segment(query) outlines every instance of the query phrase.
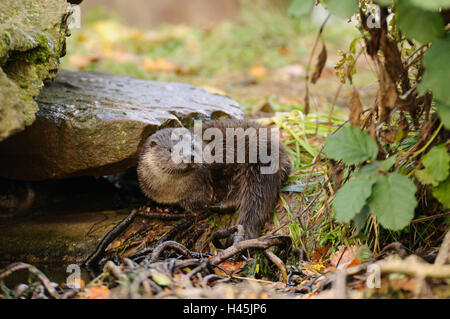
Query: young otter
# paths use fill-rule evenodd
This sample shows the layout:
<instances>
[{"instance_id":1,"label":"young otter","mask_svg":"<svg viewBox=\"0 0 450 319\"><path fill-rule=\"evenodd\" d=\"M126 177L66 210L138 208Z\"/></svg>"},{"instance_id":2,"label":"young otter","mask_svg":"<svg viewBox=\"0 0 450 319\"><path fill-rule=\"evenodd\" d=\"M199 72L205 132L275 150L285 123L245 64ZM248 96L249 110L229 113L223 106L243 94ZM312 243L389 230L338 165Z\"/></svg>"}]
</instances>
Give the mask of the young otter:
<instances>
[{"instance_id":1,"label":"young otter","mask_svg":"<svg viewBox=\"0 0 450 319\"><path fill-rule=\"evenodd\" d=\"M213 121L202 123L201 132L202 139L200 145L204 151L200 161L188 163L176 163L173 159L172 152L179 141L173 139L174 128L166 128L158 131L149 137L145 143L141 153L137 169L140 186L145 195L159 203L168 204L177 204L187 210L193 210L201 208L209 208L222 210L239 209L238 223L243 226L247 238L255 238L259 236L264 224L270 217L276 201L281 184L288 178L291 164L287 153L276 134L271 134L271 130L251 121L230 119ZM265 153L269 155L273 155L270 161L274 160L277 165L274 170L266 172L270 163L268 159L259 155ZM227 138L234 129L238 129L228 142ZM187 157L196 158L194 153L187 152ZM214 157L214 161L206 159L208 154ZM216 148L210 148L212 142L217 142ZM219 134L212 134L210 129L216 129L212 131ZM194 133L189 131L193 139Z\"/></svg>"}]
</instances>

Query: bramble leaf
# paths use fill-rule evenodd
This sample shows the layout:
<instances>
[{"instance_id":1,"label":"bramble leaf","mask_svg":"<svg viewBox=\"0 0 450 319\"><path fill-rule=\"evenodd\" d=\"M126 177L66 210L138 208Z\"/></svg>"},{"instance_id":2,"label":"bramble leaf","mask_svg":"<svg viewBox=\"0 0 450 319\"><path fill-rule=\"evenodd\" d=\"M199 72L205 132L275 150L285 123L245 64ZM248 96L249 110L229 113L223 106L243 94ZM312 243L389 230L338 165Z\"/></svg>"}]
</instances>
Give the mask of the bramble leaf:
<instances>
[{"instance_id":1,"label":"bramble leaf","mask_svg":"<svg viewBox=\"0 0 450 319\"><path fill-rule=\"evenodd\" d=\"M443 103L439 101L435 101L435 106L439 115L439 117L445 128L450 130L450 105L448 104Z\"/></svg>"},{"instance_id":2,"label":"bramble leaf","mask_svg":"<svg viewBox=\"0 0 450 319\"><path fill-rule=\"evenodd\" d=\"M448 177L449 173L449 168L450 156L447 151L445 143L432 148L427 154L422 157L421 161L424 165L428 173L432 176L435 181L439 182L443 181Z\"/></svg>"},{"instance_id":3,"label":"bramble leaf","mask_svg":"<svg viewBox=\"0 0 450 319\"><path fill-rule=\"evenodd\" d=\"M435 188L433 188L432 193L435 198L439 200L440 204L441 202L445 208L450 208L450 178L447 178L447 180L439 184L439 186Z\"/></svg>"},{"instance_id":4,"label":"bramble leaf","mask_svg":"<svg viewBox=\"0 0 450 319\"><path fill-rule=\"evenodd\" d=\"M331 13L344 18L348 18L352 16L358 9L358 0L322 0L322 1L327 7L327 8Z\"/></svg>"},{"instance_id":5,"label":"bramble leaf","mask_svg":"<svg viewBox=\"0 0 450 319\"><path fill-rule=\"evenodd\" d=\"M444 32L444 26L442 18L438 12L435 12L424 9L415 5L409 0L396 1L396 8L397 16L396 20L399 27L408 38L415 39L424 44L431 42Z\"/></svg>"},{"instance_id":6,"label":"bramble leaf","mask_svg":"<svg viewBox=\"0 0 450 319\"><path fill-rule=\"evenodd\" d=\"M440 8L444 8L442 9L449 8L450 8L450 0L431 0L426 1L422 0L411 0L412 3L417 6L421 7L425 9L433 10L437 10Z\"/></svg>"},{"instance_id":7,"label":"bramble leaf","mask_svg":"<svg viewBox=\"0 0 450 319\"><path fill-rule=\"evenodd\" d=\"M315 0L292 0L288 8L288 15L291 17L297 17L311 13L315 3Z\"/></svg>"},{"instance_id":8,"label":"bramble leaf","mask_svg":"<svg viewBox=\"0 0 450 319\"><path fill-rule=\"evenodd\" d=\"M347 164L354 164L363 162L367 160L374 160L378 153L378 148L376 142L372 140L367 133L353 126L345 126L333 135L328 136L326 140L324 151L328 157L337 160L342 160Z\"/></svg>"},{"instance_id":9,"label":"bramble leaf","mask_svg":"<svg viewBox=\"0 0 450 319\"><path fill-rule=\"evenodd\" d=\"M430 184L434 186L436 186L439 184L429 173L426 169L422 169L415 172L415 175L418 180L424 185Z\"/></svg>"},{"instance_id":10,"label":"bramble leaf","mask_svg":"<svg viewBox=\"0 0 450 319\"><path fill-rule=\"evenodd\" d=\"M418 88L421 94L428 90L432 91L434 98L439 101L450 101L450 91L448 88L448 83L450 83L450 74L446 66L450 65L450 37L435 40L432 45L425 54L423 61L423 63L425 70L422 80L419 84ZM448 105L445 106L441 103L437 110L447 114L447 119L446 123L448 123Z\"/></svg>"},{"instance_id":11,"label":"bramble leaf","mask_svg":"<svg viewBox=\"0 0 450 319\"><path fill-rule=\"evenodd\" d=\"M336 215L336 220L343 222L347 222L351 220L354 216L360 212L366 203L367 197L368 199L372 192L372 187L376 180L371 176L364 175L359 177L353 178L343 185L339 190L336 195L333 205Z\"/></svg>"},{"instance_id":12,"label":"bramble leaf","mask_svg":"<svg viewBox=\"0 0 450 319\"><path fill-rule=\"evenodd\" d=\"M397 173L393 173L388 175L378 175L372 190L372 194L368 200L368 204L370 209L371 214L375 215L383 226L392 230L399 230L407 226L414 215L414 210L417 205L417 202L415 197L416 187L412 181L406 176Z\"/></svg>"}]
</instances>

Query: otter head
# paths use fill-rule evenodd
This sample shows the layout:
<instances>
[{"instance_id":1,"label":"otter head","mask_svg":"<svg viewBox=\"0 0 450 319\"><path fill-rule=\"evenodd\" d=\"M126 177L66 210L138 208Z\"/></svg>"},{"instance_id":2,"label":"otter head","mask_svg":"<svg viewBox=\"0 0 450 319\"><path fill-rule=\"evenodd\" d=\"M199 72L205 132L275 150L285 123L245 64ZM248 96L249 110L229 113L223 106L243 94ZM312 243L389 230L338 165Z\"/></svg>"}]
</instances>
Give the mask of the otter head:
<instances>
[{"instance_id":1,"label":"otter head","mask_svg":"<svg viewBox=\"0 0 450 319\"><path fill-rule=\"evenodd\" d=\"M144 145L143 156L143 160L148 160L163 172L170 174L181 174L192 170L198 166L194 161L194 153L192 145L193 137L193 133L187 129L181 128L166 128L158 131L149 137Z\"/></svg>"}]
</instances>

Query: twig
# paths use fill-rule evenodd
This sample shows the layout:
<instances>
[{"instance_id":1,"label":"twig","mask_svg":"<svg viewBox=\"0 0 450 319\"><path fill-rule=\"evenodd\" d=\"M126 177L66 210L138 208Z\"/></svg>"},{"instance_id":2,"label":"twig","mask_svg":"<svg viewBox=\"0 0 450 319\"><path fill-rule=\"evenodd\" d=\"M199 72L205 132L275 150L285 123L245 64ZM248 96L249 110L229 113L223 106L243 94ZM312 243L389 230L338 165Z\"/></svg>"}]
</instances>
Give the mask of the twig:
<instances>
[{"instance_id":1,"label":"twig","mask_svg":"<svg viewBox=\"0 0 450 319\"><path fill-rule=\"evenodd\" d=\"M154 263L154 262L158 261L159 258L162 252L167 249L172 249L176 250L181 253L184 257L188 258L192 258L192 253L183 245L175 241L166 241L157 246L153 251L152 255L150 259L150 263Z\"/></svg>"},{"instance_id":2,"label":"twig","mask_svg":"<svg viewBox=\"0 0 450 319\"><path fill-rule=\"evenodd\" d=\"M443 217L450 215L450 211L447 212L430 216L417 219L411 221L411 223L420 223L435 219Z\"/></svg>"},{"instance_id":3,"label":"twig","mask_svg":"<svg viewBox=\"0 0 450 319\"><path fill-rule=\"evenodd\" d=\"M14 272L19 270L26 269L38 277L42 284L52 297L56 299L60 299L60 296L53 286L50 280L46 277L44 273L34 266L26 263L18 262L10 265L3 269L0 273L0 280L10 275Z\"/></svg>"},{"instance_id":4,"label":"twig","mask_svg":"<svg viewBox=\"0 0 450 319\"><path fill-rule=\"evenodd\" d=\"M187 217L191 217L194 215L188 214L175 214L155 213L139 213L138 216L143 218L152 220L155 219L164 220L168 221L179 220Z\"/></svg>"},{"instance_id":5,"label":"twig","mask_svg":"<svg viewBox=\"0 0 450 319\"><path fill-rule=\"evenodd\" d=\"M147 270L140 273L139 274L133 281L130 287L130 292L132 300L133 299L137 299L141 298L141 297L138 291L139 290L139 286L145 281L149 287L150 286L153 289L158 293L164 290L156 284L151 280L148 279L152 274L151 270Z\"/></svg>"},{"instance_id":6,"label":"twig","mask_svg":"<svg viewBox=\"0 0 450 319\"><path fill-rule=\"evenodd\" d=\"M328 117L329 131L331 131L331 123L332 115L334 111L335 105L336 107L337 100L340 94L345 81L343 82L341 82L339 86L333 99L332 106ZM356 64L363 51L363 48L358 54L351 65L348 68L346 75L344 79L346 79L351 73L351 72Z\"/></svg>"},{"instance_id":7,"label":"twig","mask_svg":"<svg viewBox=\"0 0 450 319\"><path fill-rule=\"evenodd\" d=\"M441 245L441 247L435 261L434 265L443 265L447 263L448 263L449 259L450 251L450 230L448 230Z\"/></svg>"},{"instance_id":8,"label":"twig","mask_svg":"<svg viewBox=\"0 0 450 319\"><path fill-rule=\"evenodd\" d=\"M211 214L208 212L196 216L194 215L181 224L180 224L175 227L170 231L159 239L156 244L158 245L164 242L174 238L176 234L190 227L195 221L199 221L205 219Z\"/></svg>"},{"instance_id":9,"label":"twig","mask_svg":"<svg viewBox=\"0 0 450 319\"><path fill-rule=\"evenodd\" d=\"M121 269L112 261L108 261L105 266L106 270L110 273L117 279L119 279L124 275Z\"/></svg>"},{"instance_id":10,"label":"twig","mask_svg":"<svg viewBox=\"0 0 450 319\"><path fill-rule=\"evenodd\" d=\"M285 265L281 259L272 252L269 250L264 250L264 255L277 266L281 273L281 277L282 277L280 281L281 281L284 283L288 282L287 281L287 270Z\"/></svg>"},{"instance_id":11,"label":"twig","mask_svg":"<svg viewBox=\"0 0 450 319\"><path fill-rule=\"evenodd\" d=\"M273 246L280 246L287 247L291 245L291 239L289 236L277 235L270 235L265 237L257 239L253 239L242 241L234 245L219 253L212 258L207 261L213 264L219 264L231 257L235 255L248 249L257 248L264 250Z\"/></svg>"},{"instance_id":12,"label":"twig","mask_svg":"<svg viewBox=\"0 0 450 319\"><path fill-rule=\"evenodd\" d=\"M89 268L101 258L109 244L118 236L129 226L136 216L139 210L134 209L129 215L112 229L102 240L99 244L96 249L86 260L82 265Z\"/></svg>"},{"instance_id":13,"label":"twig","mask_svg":"<svg viewBox=\"0 0 450 319\"><path fill-rule=\"evenodd\" d=\"M244 238L244 229L242 225L236 225L224 230L219 230L214 233L211 237L211 241L217 249L218 248L223 249L223 245L221 244L219 240L225 238L226 238L235 233L236 233L235 237L234 238L234 243L236 243L243 240Z\"/></svg>"},{"instance_id":14,"label":"twig","mask_svg":"<svg viewBox=\"0 0 450 319\"><path fill-rule=\"evenodd\" d=\"M305 87L305 114L307 115L309 112L309 76L312 60L314 54L320 37L323 32L323 30L325 26L331 15L329 13L328 15L322 24L317 35L310 55L309 58L306 70Z\"/></svg>"},{"instance_id":15,"label":"twig","mask_svg":"<svg viewBox=\"0 0 450 319\"><path fill-rule=\"evenodd\" d=\"M450 265L432 265L425 262L420 262L417 256L411 255L401 261L397 261L383 260L375 263L380 267L381 272L388 273L400 273L410 275L414 275L418 277L428 278L450 278Z\"/></svg>"}]
</instances>

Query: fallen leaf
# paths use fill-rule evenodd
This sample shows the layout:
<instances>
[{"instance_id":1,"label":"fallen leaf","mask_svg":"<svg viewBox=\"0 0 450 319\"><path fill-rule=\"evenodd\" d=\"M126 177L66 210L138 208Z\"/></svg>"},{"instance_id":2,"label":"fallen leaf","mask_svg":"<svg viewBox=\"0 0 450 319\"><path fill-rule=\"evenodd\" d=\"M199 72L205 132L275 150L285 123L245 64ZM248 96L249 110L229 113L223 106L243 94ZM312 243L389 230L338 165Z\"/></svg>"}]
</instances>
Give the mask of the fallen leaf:
<instances>
[{"instance_id":1,"label":"fallen leaf","mask_svg":"<svg viewBox=\"0 0 450 319\"><path fill-rule=\"evenodd\" d=\"M153 281L155 281L158 285L163 286L167 286L171 284L172 282L170 278L164 274L154 269L150 269Z\"/></svg>"},{"instance_id":2,"label":"fallen leaf","mask_svg":"<svg viewBox=\"0 0 450 319\"><path fill-rule=\"evenodd\" d=\"M413 292L415 290L416 284L416 279L414 278L402 278L404 279L399 279L391 280L391 285L405 291Z\"/></svg>"},{"instance_id":3,"label":"fallen leaf","mask_svg":"<svg viewBox=\"0 0 450 319\"><path fill-rule=\"evenodd\" d=\"M288 55L295 54L295 50L292 49L287 47L284 45L278 49L278 54L283 55L283 56Z\"/></svg>"},{"instance_id":4,"label":"fallen leaf","mask_svg":"<svg viewBox=\"0 0 450 319\"><path fill-rule=\"evenodd\" d=\"M298 78L302 76L306 75L306 72L302 65L298 64L293 64L295 65L291 65L275 70L275 75L285 78L290 79Z\"/></svg>"},{"instance_id":5,"label":"fallen leaf","mask_svg":"<svg viewBox=\"0 0 450 319\"><path fill-rule=\"evenodd\" d=\"M93 286L95 287L86 288L85 298L88 299L108 299L110 294L110 290L106 287L102 286Z\"/></svg>"},{"instance_id":6,"label":"fallen leaf","mask_svg":"<svg viewBox=\"0 0 450 319\"><path fill-rule=\"evenodd\" d=\"M229 261L231 260L227 260L220 264L219 263L220 268L216 267L214 268L214 272L218 275L223 276L227 276L227 274L235 274L239 272L242 268L244 261L234 262Z\"/></svg>"},{"instance_id":7,"label":"fallen leaf","mask_svg":"<svg viewBox=\"0 0 450 319\"><path fill-rule=\"evenodd\" d=\"M146 58L145 60L144 58L143 66L146 70L151 72L154 71L174 72L177 71L177 67L172 63L162 58L159 58L155 60L151 58Z\"/></svg>"},{"instance_id":8,"label":"fallen leaf","mask_svg":"<svg viewBox=\"0 0 450 319\"><path fill-rule=\"evenodd\" d=\"M220 95L225 96L227 95L226 92L218 88L206 85L200 86L207 91L212 94Z\"/></svg>"},{"instance_id":9,"label":"fallen leaf","mask_svg":"<svg viewBox=\"0 0 450 319\"><path fill-rule=\"evenodd\" d=\"M257 63L255 63L252 67L250 71L250 75L255 78L262 78L266 76L268 72L267 71L261 64Z\"/></svg>"},{"instance_id":10,"label":"fallen leaf","mask_svg":"<svg viewBox=\"0 0 450 319\"><path fill-rule=\"evenodd\" d=\"M80 69L80 70L85 68L90 65L90 64L99 60L101 56L96 55L88 56L75 55L73 54L68 57L69 61L69 64Z\"/></svg>"},{"instance_id":11,"label":"fallen leaf","mask_svg":"<svg viewBox=\"0 0 450 319\"><path fill-rule=\"evenodd\" d=\"M312 257L312 261L317 263L322 261L323 258L327 253L329 249L330 248L326 245L324 246L318 247L316 248Z\"/></svg>"},{"instance_id":12,"label":"fallen leaf","mask_svg":"<svg viewBox=\"0 0 450 319\"><path fill-rule=\"evenodd\" d=\"M354 258L349 264L344 267L346 268L350 268L361 264L362 263L360 259L358 258Z\"/></svg>"},{"instance_id":13,"label":"fallen leaf","mask_svg":"<svg viewBox=\"0 0 450 319\"><path fill-rule=\"evenodd\" d=\"M356 258L357 254L358 247L355 245L350 247L350 249L345 246L340 248L338 252L334 253L330 258L330 263L339 270L339 269L343 269L347 268L347 266L352 264ZM360 260L359 263L361 263Z\"/></svg>"}]
</instances>

